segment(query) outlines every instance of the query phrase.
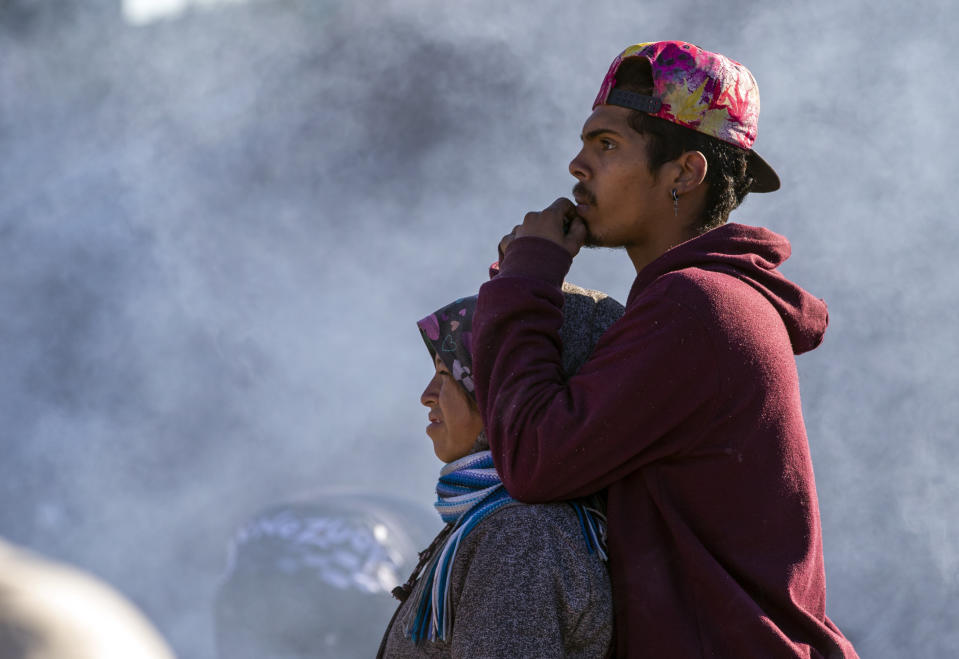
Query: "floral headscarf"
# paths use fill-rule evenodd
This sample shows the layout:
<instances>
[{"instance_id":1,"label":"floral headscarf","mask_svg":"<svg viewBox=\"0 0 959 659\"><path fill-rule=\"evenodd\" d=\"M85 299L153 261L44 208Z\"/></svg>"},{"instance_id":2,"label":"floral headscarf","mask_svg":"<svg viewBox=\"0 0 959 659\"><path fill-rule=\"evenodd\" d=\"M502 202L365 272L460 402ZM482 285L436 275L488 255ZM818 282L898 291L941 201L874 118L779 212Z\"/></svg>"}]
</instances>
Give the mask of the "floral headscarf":
<instances>
[{"instance_id":1,"label":"floral headscarf","mask_svg":"<svg viewBox=\"0 0 959 659\"><path fill-rule=\"evenodd\" d=\"M475 402L474 384L472 379L471 330L477 299L476 295L458 299L416 323L433 359L438 355L454 378L466 391Z\"/></svg>"}]
</instances>

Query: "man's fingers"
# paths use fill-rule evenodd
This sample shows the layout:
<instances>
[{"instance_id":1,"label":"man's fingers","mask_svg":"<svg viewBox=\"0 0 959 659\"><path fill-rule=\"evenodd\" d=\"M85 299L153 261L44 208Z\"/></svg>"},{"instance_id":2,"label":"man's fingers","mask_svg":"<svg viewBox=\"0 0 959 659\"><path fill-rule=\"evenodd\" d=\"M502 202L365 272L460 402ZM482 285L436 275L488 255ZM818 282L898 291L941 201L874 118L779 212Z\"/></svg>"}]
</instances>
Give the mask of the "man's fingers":
<instances>
[{"instance_id":1,"label":"man's fingers","mask_svg":"<svg viewBox=\"0 0 959 659\"><path fill-rule=\"evenodd\" d=\"M499 260L502 261L505 255L507 249L516 237L516 231L520 228L517 224L510 233L503 236L498 246L498 252Z\"/></svg>"},{"instance_id":2,"label":"man's fingers","mask_svg":"<svg viewBox=\"0 0 959 659\"><path fill-rule=\"evenodd\" d=\"M557 212L560 217L565 216L570 211L575 209L575 205L568 198L562 197L557 199L548 207L547 211L553 210Z\"/></svg>"},{"instance_id":3,"label":"man's fingers","mask_svg":"<svg viewBox=\"0 0 959 659\"><path fill-rule=\"evenodd\" d=\"M585 240L586 232L581 220L579 220L580 228L571 240L569 232L573 222L577 219L575 206L569 199L561 197L557 199L541 212L530 212L525 214L523 224L515 228L508 241L504 238L501 242L501 255L505 254L507 249L514 238L529 236L544 238L562 246L574 256L578 253L579 249Z\"/></svg>"},{"instance_id":4,"label":"man's fingers","mask_svg":"<svg viewBox=\"0 0 959 659\"><path fill-rule=\"evenodd\" d=\"M568 251L575 257L579 250L585 243L587 236L587 228L581 217L574 216L570 223L564 244Z\"/></svg>"},{"instance_id":5,"label":"man's fingers","mask_svg":"<svg viewBox=\"0 0 959 659\"><path fill-rule=\"evenodd\" d=\"M567 198L558 198L542 211L526 213L522 227L516 234L517 237L527 235L537 235L545 237L550 237L555 240L562 234L565 217L570 213L575 212L575 205Z\"/></svg>"}]
</instances>

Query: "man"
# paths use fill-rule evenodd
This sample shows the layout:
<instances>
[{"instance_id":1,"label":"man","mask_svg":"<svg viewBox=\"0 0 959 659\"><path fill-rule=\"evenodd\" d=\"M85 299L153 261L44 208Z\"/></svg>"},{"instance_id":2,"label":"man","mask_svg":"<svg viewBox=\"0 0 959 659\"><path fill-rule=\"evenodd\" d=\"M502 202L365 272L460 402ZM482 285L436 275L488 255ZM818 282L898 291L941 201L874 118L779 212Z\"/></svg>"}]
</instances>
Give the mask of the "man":
<instances>
[{"instance_id":1,"label":"man","mask_svg":"<svg viewBox=\"0 0 959 659\"><path fill-rule=\"evenodd\" d=\"M582 133L583 148L570 164L576 204L562 198L540 213L531 213L501 243L500 273L481 288L474 326L475 387L496 465L511 496L526 502L555 501L607 490L610 567L614 596L618 657L855 657L857 653L825 614L825 580L817 498L803 418L794 356L819 346L827 323L826 305L783 277L775 268L790 255L788 241L768 230L725 222L747 193L778 190L779 177L753 150L760 102L755 81L745 66L681 41L632 45L613 61ZM623 318L608 330L579 374L565 382L560 365L561 281L582 244L625 248L637 271Z\"/></svg>"}]
</instances>

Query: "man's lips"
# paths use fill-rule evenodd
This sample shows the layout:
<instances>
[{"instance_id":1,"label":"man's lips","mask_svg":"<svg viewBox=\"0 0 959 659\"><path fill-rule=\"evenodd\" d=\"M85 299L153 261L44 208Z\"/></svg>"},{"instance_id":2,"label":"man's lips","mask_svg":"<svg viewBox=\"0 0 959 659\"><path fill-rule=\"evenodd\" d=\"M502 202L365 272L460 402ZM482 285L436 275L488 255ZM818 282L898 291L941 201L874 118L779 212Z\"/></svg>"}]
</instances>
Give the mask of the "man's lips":
<instances>
[{"instance_id":1,"label":"man's lips","mask_svg":"<svg viewBox=\"0 0 959 659\"><path fill-rule=\"evenodd\" d=\"M595 205L595 199L591 192L580 182L573 187L573 197L576 203L577 212L581 213L590 207Z\"/></svg>"},{"instance_id":2,"label":"man's lips","mask_svg":"<svg viewBox=\"0 0 959 659\"><path fill-rule=\"evenodd\" d=\"M596 199L586 186L580 182L573 186L573 199L575 199L577 204L583 204L589 206L596 206Z\"/></svg>"}]
</instances>

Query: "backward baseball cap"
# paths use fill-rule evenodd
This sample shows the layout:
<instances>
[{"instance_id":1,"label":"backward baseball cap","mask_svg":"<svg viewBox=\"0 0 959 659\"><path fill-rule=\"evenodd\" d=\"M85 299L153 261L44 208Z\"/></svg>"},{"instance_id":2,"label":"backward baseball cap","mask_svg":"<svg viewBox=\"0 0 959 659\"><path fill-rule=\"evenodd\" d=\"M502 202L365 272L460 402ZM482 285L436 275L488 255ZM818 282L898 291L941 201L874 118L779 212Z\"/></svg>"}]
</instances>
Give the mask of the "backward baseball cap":
<instances>
[{"instance_id":1,"label":"backward baseball cap","mask_svg":"<svg viewBox=\"0 0 959 659\"><path fill-rule=\"evenodd\" d=\"M754 178L749 192L772 192L780 188L779 177L770 165L752 149L757 135L760 104L758 87L753 76L745 66L720 54L710 52L683 41L661 41L635 44L628 47L614 59L593 104L593 109L602 104L615 105L639 111L691 129L748 151L747 171ZM616 89L616 73L623 62L633 57L643 57L650 62L653 82L652 96Z\"/></svg>"}]
</instances>

